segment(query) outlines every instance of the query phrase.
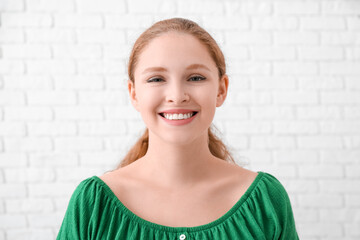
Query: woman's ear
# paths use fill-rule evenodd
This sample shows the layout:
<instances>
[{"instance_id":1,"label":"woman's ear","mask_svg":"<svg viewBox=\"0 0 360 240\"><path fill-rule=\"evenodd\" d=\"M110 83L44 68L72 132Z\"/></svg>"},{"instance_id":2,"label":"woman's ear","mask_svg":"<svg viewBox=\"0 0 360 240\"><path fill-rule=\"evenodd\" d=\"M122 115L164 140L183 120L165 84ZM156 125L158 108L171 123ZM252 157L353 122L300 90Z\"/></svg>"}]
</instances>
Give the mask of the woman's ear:
<instances>
[{"instance_id":1,"label":"woman's ear","mask_svg":"<svg viewBox=\"0 0 360 240\"><path fill-rule=\"evenodd\" d=\"M134 81L128 80L128 89L131 102L134 107L137 111L139 111L138 109L138 105L137 98L135 90L135 86L133 82Z\"/></svg>"},{"instance_id":2,"label":"woman's ear","mask_svg":"<svg viewBox=\"0 0 360 240\"><path fill-rule=\"evenodd\" d=\"M216 107L220 107L224 102L226 98L228 89L229 80L227 75L225 73L221 78L219 82L219 86L217 98L216 103Z\"/></svg>"}]
</instances>

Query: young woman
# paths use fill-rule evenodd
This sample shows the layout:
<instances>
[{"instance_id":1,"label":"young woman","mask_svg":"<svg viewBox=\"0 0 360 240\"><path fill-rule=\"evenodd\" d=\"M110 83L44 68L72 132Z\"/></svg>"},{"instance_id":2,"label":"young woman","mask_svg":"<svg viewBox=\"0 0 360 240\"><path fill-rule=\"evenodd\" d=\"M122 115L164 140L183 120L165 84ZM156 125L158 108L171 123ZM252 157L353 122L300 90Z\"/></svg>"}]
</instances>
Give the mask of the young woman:
<instances>
[{"instance_id":1,"label":"young woman","mask_svg":"<svg viewBox=\"0 0 360 240\"><path fill-rule=\"evenodd\" d=\"M287 193L279 181L269 174L262 172L253 172L236 165L223 143L212 133L211 126L216 108L223 104L227 95L229 80L226 72L224 56L214 39L196 23L185 19L175 18L158 22L145 31L136 41L131 53L128 69L129 78L128 89L132 104L141 115L147 127L145 133L125 157L118 168L99 177L95 176L82 181L73 194L58 235L58 239L216 239L280 239L289 240L298 239L291 206Z\"/></svg>"}]
</instances>

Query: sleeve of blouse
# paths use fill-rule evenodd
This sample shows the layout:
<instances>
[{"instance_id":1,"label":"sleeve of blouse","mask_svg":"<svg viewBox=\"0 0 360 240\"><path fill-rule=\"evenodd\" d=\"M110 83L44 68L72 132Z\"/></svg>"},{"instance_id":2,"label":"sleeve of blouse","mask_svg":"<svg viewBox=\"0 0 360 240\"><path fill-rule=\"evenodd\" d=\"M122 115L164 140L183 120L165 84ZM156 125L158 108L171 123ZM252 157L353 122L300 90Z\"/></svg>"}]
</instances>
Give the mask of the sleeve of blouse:
<instances>
[{"instance_id":1,"label":"sleeve of blouse","mask_svg":"<svg viewBox=\"0 0 360 240\"><path fill-rule=\"evenodd\" d=\"M94 203L94 193L92 185L93 183L88 178L79 184L73 193L71 197L61 226L56 239L59 240L72 239L70 240L88 239L92 239L89 235L90 220Z\"/></svg>"},{"instance_id":2,"label":"sleeve of blouse","mask_svg":"<svg viewBox=\"0 0 360 240\"><path fill-rule=\"evenodd\" d=\"M280 231L278 239L283 240L298 240L299 238L297 232L291 204L288 194L282 184L274 177L270 175L273 179L274 183L273 193L272 194L274 206L276 206L275 210L277 213L278 221L280 225L279 227Z\"/></svg>"}]
</instances>

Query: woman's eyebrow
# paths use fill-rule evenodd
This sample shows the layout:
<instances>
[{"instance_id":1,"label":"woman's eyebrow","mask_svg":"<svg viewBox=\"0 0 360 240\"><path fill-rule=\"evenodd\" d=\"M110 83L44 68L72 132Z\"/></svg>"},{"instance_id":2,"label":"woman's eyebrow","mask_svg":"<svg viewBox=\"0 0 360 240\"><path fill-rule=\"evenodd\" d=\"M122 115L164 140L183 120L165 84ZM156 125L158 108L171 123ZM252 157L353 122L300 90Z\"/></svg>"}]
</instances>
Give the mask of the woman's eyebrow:
<instances>
[{"instance_id":1,"label":"woman's eyebrow","mask_svg":"<svg viewBox=\"0 0 360 240\"><path fill-rule=\"evenodd\" d=\"M146 69L141 73L143 74L149 72L165 72L167 71L166 68L160 67L151 67Z\"/></svg>"},{"instance_id":2,"label":"woman's eyebrow","mask_svg":"<svg viewBox=\"0 0 360 240\"><path fill-rule=\"evenodd\" d=\"M188 66L187 69L188 70L202 68L208 71L211 71L209 68L202 64L192 64Z\"/></svg>"}]
</instances>

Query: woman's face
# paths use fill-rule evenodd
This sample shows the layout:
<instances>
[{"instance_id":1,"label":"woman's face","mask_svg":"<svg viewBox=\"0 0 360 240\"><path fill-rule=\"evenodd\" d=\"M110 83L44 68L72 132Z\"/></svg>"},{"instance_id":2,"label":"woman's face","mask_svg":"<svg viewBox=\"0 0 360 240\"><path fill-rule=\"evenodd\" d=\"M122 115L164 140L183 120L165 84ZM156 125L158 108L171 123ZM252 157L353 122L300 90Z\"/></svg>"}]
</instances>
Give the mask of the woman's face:
<instances>
[{"instance_id":1,"label":"woman's face","mask_svg":"<svg viewBox=\"0 0 360 240\"><path fill-rule=\"evenodd\" d=\"M189 143L199 137L204 137L213 120L216 107L221 106L226 97L228 82L226 74L219 82L218 70L206 47L192 35L174 32L169 32L154 39L145 47L138 58L138 62L134 72L135 86L129 81L129 92L133 106L141 113L142 118L149 130L149 135L154 134L165 141L174 143L183 144ZM190 119L176 120L176 116L170 114L175 112L179 110L186 114L196 112ZM164 114L164 112L170 112L169 115Z\"/></svg>"}]
</instances>

